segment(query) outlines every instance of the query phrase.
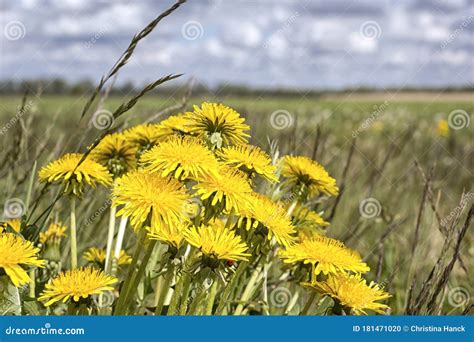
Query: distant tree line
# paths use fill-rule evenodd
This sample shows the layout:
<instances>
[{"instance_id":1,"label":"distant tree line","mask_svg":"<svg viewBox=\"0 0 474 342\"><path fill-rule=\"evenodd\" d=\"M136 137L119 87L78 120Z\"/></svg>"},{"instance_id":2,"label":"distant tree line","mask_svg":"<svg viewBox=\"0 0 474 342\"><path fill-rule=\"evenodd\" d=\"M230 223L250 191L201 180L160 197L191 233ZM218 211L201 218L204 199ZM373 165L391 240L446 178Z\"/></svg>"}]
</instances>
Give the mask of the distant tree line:
<instances>
[{"instance_id":1,"label":"distant tree line","mask_svg":"<svg viewBox=\"0 0 474 342\"><path fill-rule=\"evenodd\" d=\"M312 90L285 88L269 88L265 89L259 88L254 88L243 85L221 85L211 88L203 84L196 83L193 87L192 92L194 96L217 94L221 96L254 96L258 94L262 96L273 96L298 97L304 94L307 96L320 96L325 95L351 92L362 93L369 93L391 91L398 91L398 88L388 89L381 90L381 89L370 87L349 88L336 90ZM92 92L96 85L91 80L85 80L74 82L67 81L59 78L54 79L41 79L17 81L6 80L0 81L0 95L20 95L26 92L40 93L44 95L82 95ZM133 95L140 91L141 87L137 86L130 81L120 85L115 85L110 91L110 95ZM170 95L178 95L183 94L186 90L186 85L181 84L177 86L168 86L159 88L154 91L155 94ZM438 92L441 88L423 88L407 87L402 90L405 92ZM454 87L442 88L443 92L447 92L474 91L474 87L470 86L463 86L459 87Z\"/></svg>"}]
</instances>

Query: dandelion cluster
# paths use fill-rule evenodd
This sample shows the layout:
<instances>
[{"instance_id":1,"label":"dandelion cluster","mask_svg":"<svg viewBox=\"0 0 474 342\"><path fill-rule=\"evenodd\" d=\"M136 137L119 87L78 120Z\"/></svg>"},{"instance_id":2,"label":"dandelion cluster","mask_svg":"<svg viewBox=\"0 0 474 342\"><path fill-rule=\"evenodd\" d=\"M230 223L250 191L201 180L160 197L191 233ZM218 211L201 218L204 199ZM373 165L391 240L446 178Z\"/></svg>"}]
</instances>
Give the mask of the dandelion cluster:
<instances>
[{"instance_id":1,"label":"dandelion cluster","mask_svg":"<svg viewBox=\"0 0 474 342\"><path fill-rule=\"evenodd\" d=\"M330 222L325 219L324 205L340 193L336 181L322 165L304 156L279 156L279 151L268 153L263 148L249 144L250 127L236 110L220 103L204 103L191 111L174 115L158 123L140 125L106 135L85 154L67 154L43 167L38 174L41 182L62 185L71 202L70 230L56 219L39 232L38 247L22 237L21 220L2 223L0 234L0 267L17 287L36 281L36 298L51 312L74 314L166 314L237 314L248 313L250 303L262 303L265 297L262 289L267 282L288 284L304 298L314 293L331 298L333 313L364 314L368 311L384 313L388 306L381 302L391 297L380 286L361 278L371 270L359 253L338 240L325 235L331 233ZM87 238L77 233L83 221L75 206L76 197L92 207L94 197L106 194L110 199L108 225L97 219L96 236ZM30 279L27 270L39 266L37 279ZM62 256L67 240L71 242L70 254ZM110 292L114 300L104 302L103 297ZM264 310L258 305L252 304L252 310ZM329 308L313 306L322 312ZM98 184L104 185L103 189L95 189ZM86 193L87 185L93 188Z\"/></svg>"}]
</instances>

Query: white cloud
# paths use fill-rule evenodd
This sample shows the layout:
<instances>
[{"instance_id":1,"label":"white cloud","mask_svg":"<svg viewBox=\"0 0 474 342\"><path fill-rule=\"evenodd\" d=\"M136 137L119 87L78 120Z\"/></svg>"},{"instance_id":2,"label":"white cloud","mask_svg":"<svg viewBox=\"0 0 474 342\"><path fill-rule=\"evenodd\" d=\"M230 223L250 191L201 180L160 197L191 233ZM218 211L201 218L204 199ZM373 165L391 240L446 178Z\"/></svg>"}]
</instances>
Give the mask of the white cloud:
<instances>
[{"instance_id":1,"label":"white cloud","mask_svg":"<svg viewBox=\"0 0 474 342\"><path fill-rule=\"evenodd\" d=\"M376 51L377 49L378 43L378 39L364 39L359 32L352 32L349 37L350 49L352 51L362 53L372 53Z\"/></svg>"},{"instance_id":2,"label":"white cloud","mask_svg":"<svg viewBox=\"0 0 474 342\"><path fill-rule=\"evenodd\" d=\"M445 82L473 81L472 62L470 58L472 33L467 27L457 34L439 54L440 45L448 39L464 18L474 15L474 8L468 0L444 1L380 2L375 6L365 2L355 2L350 6L337 2L321 1L312 7L313 2L267 0L261 2L212 0L203 5L199 2L188 3L160 23L155 31L144 41L140 43L133 57L121 74L140 82L163 72L186 72L188 76L197 75L200 81L212 83L228 81L273 86L288 84L294 86L314 86L316 74L318 87L338 87L367 82L367 75L373 70L383 69L372 81L380 85L391 85L408 81L422 83L442 77ZM134 35L167 6L168 2L146 1L119 1L49 0L45 2L33 0L10 2L3 10L0 22L3 28L10 20L20 20L26 27L25 39L5 42L6 48L1 50L0 67L2 77L17 77L33 78L51 71L64 70L64 76L75 79L98 78L97 72L107 71ZM203 25L204 35L193 41L184 40L181 33L182 25L191 20L197 20ZM364 39L360 34L360 25L367 21L374 21L382 28L379 39ZM422 66L424 70L414 76L413 72Z\"/></svg>"}]
</instances>

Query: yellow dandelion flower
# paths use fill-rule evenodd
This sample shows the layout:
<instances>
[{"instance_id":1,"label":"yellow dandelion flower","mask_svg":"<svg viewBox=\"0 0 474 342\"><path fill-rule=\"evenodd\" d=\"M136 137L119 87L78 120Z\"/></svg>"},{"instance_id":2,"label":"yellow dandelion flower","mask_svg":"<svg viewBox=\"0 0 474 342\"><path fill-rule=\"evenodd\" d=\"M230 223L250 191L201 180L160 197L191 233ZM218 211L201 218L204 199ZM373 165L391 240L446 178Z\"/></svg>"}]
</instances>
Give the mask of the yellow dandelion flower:
<instances>
[{"instance_id":1,"label":"yellow dandelion flower","mask_svg":"<svg viewBox=\"0 0 474 342\"><path fill-rule=\"evenodd\" d=\"M159 129L158 125L154 124L142 124L130 128L123 133L126 140L128 140L131 144L135 146L139 149L139 153L147 150L159 142L163 140L163 135L162 130Z\"/></svg>"},{"instance_id":2,"label":"yellow dandelion flower","mask_svg":"<svg viewBox=\"0 0 474 342\"><path fill-rule=\"evenodd\" d=\"M62 238L67 236L66 233L67 228L60 223L52 223L45 232L40 232L39 239L39 240L42 244L55 242L59 242Z\"/></svg>"},{"instance_id":3,"label":"yellow dandelion flower","mask_svg":"<svg viewBox=\"0 0 474 342\"><path fill-rule=\"evenodd\" d=\"M187 221L188 218L184 209L188 197L182 184L178 180L162 177L157 174L152 174L144 170L136 170L128 173L117 180L116 185L113 190L113 205L118 206L123 205L117 213L117 216L131 217L131 223L137 230L145 221L151 211L151 227L160 227L166 225L171 225Z\"/></svg>"},{"instance_id":4,"label":"yellow dandelion flower","mask_svg":"<svg viewBox=\"0 0 474 342\"><path fill-rule=\"evenodd\" d=\"M91 262L95 262L101 265L105 264L106 254L106 250L104 249L100 249L95 247L91 247L84 253L83 258L88 261ZM124 250L121 250L118 262L118 265L123 265L130 264L132 260L131 256L127 254Z\"/></svg>"},{"instance_id":5,"label":"yellow dandelion flower","mask_svg":"<svg viewBox=\"0 0 474 342\"><path fill-rule=\"evenodd\" d=\"M270 157L263 151L259 147L245 144L223 148L217 155L224 161L224 164L233 167L238 168L252 177L254 174L258 174L270 181L277 182L279 181L275 174L276 167L272 165Z\"/></svg>"},{"instance_id":6,"label":"yellow dandelion flower","mask_svg":"<svg viewBox=\"0 0 474 342\"><path fill-rule=\"evenodd\" d=\"M197 248L199 248L202 253L214 260L228 260L232 261L243 260L248 260L250 254L246 252L248 248L246 244L241 240L240 236L236 235L234 231L226 228L220 224L212 224L210 225L204 225L198 228L194 226L184 231L185 238L189 243Z\"/></svg>"},{"instance_id":7,"label":"yellow dandelion flower","mask_svg":"<svg viewBox=\"0 0 474 342\"><path fill-rule=\"evenodd\" d=\"M120 133L113 133L105 136L91 152L91 157L109 170L110 173L117 177L136 167L136 155L137 149L130 141L126 139L124 134Z\"/></svg>"},{"instance_id":8,"label":"yellow dandelion flower","mask_svg":"<svg viewBox=\"0 0 474 342\"><path fill-rule=\"evenodd\" d=\"M443 137L449 137L450 133L450 130L448 121L443 119L443 120L438 121L437 127L436 130L437 135Z\"/></svg>"},{"instance_id":9,"label":"yellow dandelion flower","mask_svg":"<svg viewBox=\"0 0 474 342\"><path fill-rule=\"evenodd\" d=\"M45 290L43 291L38 299L41 301L47 301L44 306L49 306L58 301L66 302L70 299L78 303L81 298L87 298L92 295L98 295L106 291L112 291L113 289L112 285L116 283L117 279L111 276L106 275L103 271L90 267L78 268L63 272L49 283L45 285Z\"/></svg>"},{"instance_id":10,"label":"yellow dandelion flower","mask_svg":"<svg viewBox=\"0 0 474 342\"><path fill-rule=\"evenodd\" d=\"M367 314L367 310L382 314L390 307L377 301L387 300L391 295L383 290L383 287L373 282L367 283L365 279L362 279L360 274L355 274L340 273L329 275L326 281L318 282L311 284L303 284L322 293L331 297L344 307L350 310L351 313L356 315Z\"/></svg>"},{"instance_id":11,"label":"yellow dandelion flower","mask_svg":"<svg viewBox=\"0 0 474 342\"><path fill-rule=\"evenodd\" d=\"M334 196L338 194L339 190L336 184L336 180L330 176L323 166L308 158L303 156L285 156L283 162L282 174L286 179L286 183L292 187L297 192L307 195L311 198L322 194L330 196Z\"/></svg>"},{"instance_id":12,"label":"yellow dandelion flower","mask_svg":"<svg viewBox=\"0 0 474 342\"><path fill-rule=\"evenodd\" d=\"M250 201L250 205L241 209L241 217L239 220L239 224L246 220L246 228L256 228L259 222L268 232L268 239L274 237L278 243L284 246L290 246L295 240L295 236L296 231L290 219L287 215L287 211L283 206L276 203L266 196L256 193L249 197Z\"/></svg>"},{"instance_id":13,"label":"yellow dandelion flower","mask_svg":"<svg viewBox=\"0 0 474 342\"><path fill-rule=\"evenodd\" d=\"M17 233L19 233L21 228L21 223L22 225L21 219L11 219L4 222L0 223L0 233L7 230L8 226L9 227L14 231Z\"/></svg>"},{"instance_id":14,"label":"yellow dandelion flower","mask_svg":"<svg viewBox=\"0 0 474 342\"><path fill-rule=\"evenodd\" d=\"M361 256L356 252L346 247L343 243L338 240L324 236L314 234L311 238L305 239L298 243L280 251L280 256L285 263L297 263L301 262L305 264L311 264L313 269L313 276L316 277L319 273L327 274L350 271L358 273L365 273L371 269L362 260Z\"/></svg>"},{"instance_id":15,"label":"yellow dandelion flower","mask_svg":"<svg viewBox=\"0 0 474 342\"><path fill-rule=\"evenodd\" d=\"M188 225L189 224L177 223L179 224L167 225L159 227L152 228L148 228L149 233L148 234L148 238L153 240L157 240L165 243L178 249L180 248L184 240L184 232Z\"/></svg>"},{"instance_id":16,"label":"yellow dandelion flower","mask_svg":"<svg viewBox=\"0 0 474 342\"><path fill-rule=\"evenodd\" d=\"M57 182L65 185L65 191L80 196L83 192L85 183L93 187L97 184L110 185L112 182L112 177L105 167L90 158L86 158L78 167L78 165L83 155L78 153L72 153L65 155L59 159L52 162L40 170L39 174L39 178L41 182L53 183Z\"/></svg>"},{"instance_id":17,"label":"yellow dandelion flower","mask_svg":"<svg viewBox=\"0 0 474 342\"><path fill-rule=\"evenodd\" d=\"M245 175L238 170L234 170L227 168L221 168L219 176L210 176L204 177L193 187L196 191L197 195L210 206L215 207L219 211L225 210L230 213L233 208L235 212L239 212L248 202L248 197L253 191Z\"/></svg>"},{"instance_id":18,"label":"yellow dandelion flower","mask_svg":"<svg viewBox=\"0 0 474 342\"><path fill-rule=\"evenodd\" d=\"M190 132L204 138L210 139L211 141L215 138L222 140L222 145L225 146L236 144L246 143L249 135L246 131L250 131L250 127L245 123L245 119L239 116L241 115L233 109L222 104L205 102L200 106L202 107L194 106L194 111L187 114Z\"/></svg>"},{"instance_id":19,"label":"yellow dandelion flower","mask_svg":"<svg viewBox=\"0 0 474 342\"><path fill-rule=\"evenodd\" d=\"M183 180L190 178L199 179L203 176L208 175L217 175L219 168L219 163L211 151L201 142L195 138L187 137L173 137L166 141L160 143L142 155L140 161L145 170L152 172L159 172L164 177L171 175L178 179Z\"/></svg>"},{"instance_id":20,"label":"yellow dandelion flower","mask_svg":"<svg viewBox=\"0 0 474 342\"><path fill-rule=\"evenodd\" d=\"M162 136L184 135L190 133L189 122L189 117L185 114L178 114L176 115L170 116L164 120L160 122L157 126Z\"/></svg>"},{"instance_id":21,"label":"yellow dandelion flower","mask_svg":"<svg viewBox=\"0 0 474 342\"><path fill-rule=\"evenodd\" d=\"M34 247L30 241L25 240L19 236L12 233L2 233L0 236L0 266L9 277L13 284L18 287L28 283L30 279L27 272L23 269L22 265L44 267L44 260L39 260L38 258L39 248Z\"/></svg>"}]
</instances>

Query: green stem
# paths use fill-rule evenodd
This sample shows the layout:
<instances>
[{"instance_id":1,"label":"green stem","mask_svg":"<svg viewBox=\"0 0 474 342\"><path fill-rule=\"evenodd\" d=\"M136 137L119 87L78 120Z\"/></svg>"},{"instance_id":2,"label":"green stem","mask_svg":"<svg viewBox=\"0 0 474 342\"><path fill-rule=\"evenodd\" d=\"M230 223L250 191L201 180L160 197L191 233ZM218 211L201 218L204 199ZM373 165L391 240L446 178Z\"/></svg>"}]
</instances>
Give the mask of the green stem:
<instances>
[{"instance_id":1,"label":"green stem","mask_svg":"<svg viewBox=\"0 0 474 342\"><path fill-rule=\"evenodd\" d=\"M106 251L105 268L105 272L110 274L111 268L112 248L114 235L115 231L115 225L116 207L112 206L111 205L110 210L108 234Z\"/></svg>"},{"instance_id":2,"label":"green stem","mask_svg":"<svg viewBox=\"0 0 474 342\"><path fill-rule=\"evenodd\" d=\"M71 203L70 224L70 230L71 238L70 236L71 246L71 267L72 269L77 268L78 263L77 250L77 237L76 216L76 199L73 194L71 199Z\"/></svg>"},{"instance_id":3,"label":"green stem","mask_svg":"<svg viewBox=\"0 0 474 342\"><path fill-rule=\"evenodd\" d=\"M178 279L172 298L168 309L167 315L174 315L177 313L176 310L181 296L182 288L183 288L184 274Z\"/></svg>"},{"instance_id":4,"label":"green stem","mask_svg":"<svg viewBox=\"0 0 474 342\"><path fill-rule=\"evenodd\" d=\"M182 297L183 299L180 306L180 312L179 310L180 315L186 315L187 310L188 306L188 297L190 292L191 286L191 279L192 281L190 274L186 274L185 277L184 281Z\"/></svg>"},{"instance_id":5,"label":"green stem","mask_svg":"<svg viewBox=\"0 0 474 342\"><path fill-rule=\"evenodd\" d=\"M140 256L147 233L143 227L139 232L139 236L137 240L135 249L134 253L132 257L132 261L128 269L128 272L122 287L122 290L119 296L115 312L116 315L124 314L124 305L129 288L132 281L133 275L137 266L139 257Z\"/></svg>"},{"instance_id":6,"label":"green stem","mask_svg":"<svg viewBox=\"0 0 474 342\"><path fill-rule=\"evenodd\" d=\"M77 315L81 316L85 316L89 315L89 310L86 304L82 303L81 305L80 303L77 313Z\"/></svg>"},{"instance_id":7,"label":"green stem","mask_svg":"<svg viewBox=\"0 0 474 342\"><path fill-rule=\"evenodd\" d=\"M240 262L239 266L238 266L234 275L225 288L218 305L216 312L217 315L222 315L224 310L226 306L231 293L235 287L238 283L238 280L243 273L247 268L249 264L248 262L242 261L244 262Z\"/></svg>"},{"instance_id":8,"label":"green stem","mask_svg":"<svg viewBox=\"0 0 474 342\"><path fill-rule=\"evenodd\" d=\"M201 288L201 290L196 296L192 302L189 309L188 315L196 315L199 307L199 305L204 298L206 293Z\"/></svg>"},{"instance_id":9,"label":"green stem","mask_svg":"<svg viewBox=\"0 0 474 342\"><path fill-rule=\"evenodd\" d=\"M215 276L211 278L213 281L210 291L206 307L205 314L206 315L212 315L212 311L217 292L218 285L218 281L216 277Z\"/></svg>"},{"instance_id":10,"label":"green stem","mask_svg":"<svg viewBox=\"0 0 474 342\"><path fill-rule=\"evenodd\" d=\"M192 248L183 267L182 275L178 280L171 301L168 311L168 315L174 315L179 312L177 312L178 305L181 303L182 296L184 291L183 291L185 284L191 281L191 274L190 269L195 259L194 254L195 256L195 250Z\"/></svg>"},{"instance_id":11,"label":"green stem","mask_svg":"<svg viewBox=\"0 0 474 342\"><path fill-rule=\"evenodd\" d=\"M155 315L161 315L163 309L164 303L165 300L168 295L170 288L174 275L174 266L170 261L170 265L164 277L164 280L162 285L160 289L158 286L156 290L159 297L156 307L155 311ZM160 293L157 291L161 291L161 293Z\"/></svg>"},{"instance_id":12,"label":"green stem","mask_svg":"<svg viewBox=\"0 0 474 342\"><path fill-rule=\"evenodd\" d=\"M313 303L316 297L316 292L314 291L313 290L309 298L304 307L302 313L301 311L300 315L307 315L311 306Z\"/></svg>"},{"instance_id":13,"label":"green stem","mask_svg":"<svg viewBox=\"0 0 474 342\"><path fill-rule=\"evenodd\" d=\"M114 277L116 275L118 268L118 260L119 260L123 242L124 237L128 219L127 218L122 216L121 219L119 226L115 247L112 260L111 273Z\"/></svg>"},{"instance_id":14,"label":"green stem","mask_svg":"<svg viewBox=\"0 0 474 342\"><path fill-rule=\"evenodd\" d=\"M35 269L31 269L29 273L30 279L29 295L31 298L35 298L37 296L35 295L36 291L35 286L36 288L36 283L35 278L36 280L35 273Z\"/></svg>"},{"instance_id":15,"label":"green stem","mask_svg":"<svg viewBox=\"0 0 474 342\"><path fill-rule=\"evenodd\" d=\"M245 303L249 300L251 295L254 290L255 284L260 273L262 269L262 265L258 265L255 269L247 285L236 309L234 313L234 315L241 315Z\"/></svg>"},{"instance_id":16,"label":"green stem","mask_svg":"<svg viewBox=\"0 0 474 342\"><path fill-rule=\"evenodd\" d=\"M28 185L25 203L26 212L23 214L29 214L28 210L30 205L32 192L34 183L34 180L36 176L37 162L36 160L33 165L33 169L31 170L31 174Z\"/></svg>"},{"instance_id":17,"label":"green stem","mask_svg":"<svg viewBox=\"0 0 474 342\"><path fill-rule=\"evenodd\" d=\"M145 273L148 262L153 252L155 246L157 242L156 240L151 240L148 246L137 273L135 275L131 284L129 292L127 295L124 306L126 311L130 305L131 301L133 297L131 293L132 291L130 290L136 289L138 286L144 273Z\"/></svg>"}]
</instances>

